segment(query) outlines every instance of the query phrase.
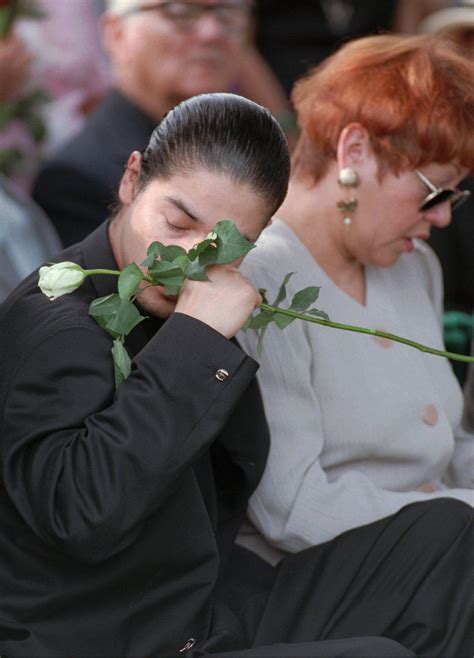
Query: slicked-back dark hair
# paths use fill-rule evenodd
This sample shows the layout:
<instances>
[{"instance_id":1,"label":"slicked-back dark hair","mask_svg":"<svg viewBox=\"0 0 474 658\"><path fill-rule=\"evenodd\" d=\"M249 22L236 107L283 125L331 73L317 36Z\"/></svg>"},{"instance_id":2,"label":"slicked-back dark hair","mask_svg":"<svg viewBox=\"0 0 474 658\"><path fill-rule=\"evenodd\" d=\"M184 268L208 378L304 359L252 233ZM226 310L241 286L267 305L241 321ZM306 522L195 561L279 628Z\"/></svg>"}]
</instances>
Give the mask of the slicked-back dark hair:
<instances>
[{"instance_id":1,"label":"slicked-back dark hair","mask_svg":"<svg viewBox=\"0 0 474 658\"><path fill-rule=\"evenodd\" d=\"M237 184L246 184L260 196L268 206L270 216L281 204L286 196L290 171L290 156L285 136L277 121L268 110L245 98L230 93L212 93L193 97L179 104L167 114L153 132L148 146L143 153L141 170L138 181L139 189L143 189L150 181L157 178L168 179L174 175L189 173L198 167L217 174L224 175Z\"/></svg>"}]
</instances>

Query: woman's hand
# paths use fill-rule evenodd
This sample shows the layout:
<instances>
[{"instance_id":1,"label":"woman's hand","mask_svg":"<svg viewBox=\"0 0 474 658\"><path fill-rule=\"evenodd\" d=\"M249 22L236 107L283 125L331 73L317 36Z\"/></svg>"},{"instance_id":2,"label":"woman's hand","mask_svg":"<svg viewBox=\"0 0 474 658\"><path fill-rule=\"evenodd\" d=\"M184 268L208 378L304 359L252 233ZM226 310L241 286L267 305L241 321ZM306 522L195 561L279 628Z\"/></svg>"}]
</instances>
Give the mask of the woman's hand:
<instances>
[{"instance_id":1,"label":"woman's hand","mask_svg":"<svg viewBox=\"0 0 474 658\"><path fill-rule=\"evenodd\" d=\"M207 269L205 273L209 276L210 282L202 282L186 280L179 297L175 310L193 317L207 324L227 338L231 338L239 331L253 311L263 302L260 295L245 277L235 268L229 265L218 265Z\"/></svg>"}]
</instances>

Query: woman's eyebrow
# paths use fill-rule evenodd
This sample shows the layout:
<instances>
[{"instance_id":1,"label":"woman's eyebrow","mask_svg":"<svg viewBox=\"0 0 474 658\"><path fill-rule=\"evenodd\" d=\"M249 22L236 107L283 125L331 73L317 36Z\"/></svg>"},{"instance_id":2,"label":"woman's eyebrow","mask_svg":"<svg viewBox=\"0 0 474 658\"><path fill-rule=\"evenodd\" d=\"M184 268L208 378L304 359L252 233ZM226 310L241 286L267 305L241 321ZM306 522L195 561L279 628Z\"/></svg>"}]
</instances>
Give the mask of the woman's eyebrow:
<instances>
[{"instance_id":1,"label":"woman's eyebrow","mask_svg":"<svg viewBox=\"0 0 474 658\"><path fill-rule=\"evenodd\" d=\"M197 216L197 212L193 210L183 201L175 197L169 196L165 196L164 199L167 202L173 205L180 210L186 214L190 219L198 224L202 224L203 220ZM244 232L242 235L247 241L252 242L256 242Z\"/></svg>"},{"instance_id":2,"label":"woman's eyebrow","mask_svg":"<svg viewBox=\"0 0 474 658\"><path fill-rule=\"evenodd\" d=\"M185 202L180 199L171 196L167 196L163 199L170 203L183 212L190 217L189 218L197 223L202 223L202 220L198 216L196 212L188 206Z\"/></svg>"}]
</instances>

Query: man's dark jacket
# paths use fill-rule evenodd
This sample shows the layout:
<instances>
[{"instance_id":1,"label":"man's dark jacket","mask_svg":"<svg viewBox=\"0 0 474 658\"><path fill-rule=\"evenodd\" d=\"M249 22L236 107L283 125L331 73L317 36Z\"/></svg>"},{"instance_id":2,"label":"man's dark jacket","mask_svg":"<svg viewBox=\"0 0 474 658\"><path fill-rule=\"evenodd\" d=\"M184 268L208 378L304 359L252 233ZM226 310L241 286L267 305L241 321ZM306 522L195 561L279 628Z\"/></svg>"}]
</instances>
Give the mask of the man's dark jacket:
<instances>
[{"instance_id":1,"label":"man's dark jacket","mask_svg":"<svg viewBox=\"0 0 474 658\"><path fill-rule=\"evenodd\" d=\"M125 97L117 91L112 91L89 118L79 134L60 149L54 157L43 165L34 184L33 197L52 221L64 246L69 246L83 239L105 220L109 214L108 208L114 199L129 156L135 150L145 148L156 123Z\"/></svg>"},{"instance_id":2,"label":"man's dark jacket","mask_svg":"<svg viewBox=\"0 0 474 658\"><path fill-rule=\"evenodd\" d=\"M0 427L2 470L0 497L0 650L1 656L100 657L177 655L189 639L202 651L232 650L241 647L240 622L214 595L251 493L261 476L268 449L268 433L254 375L258 365L232 342L199 321L176 313L159 328L149 319L134 329L126 346L135 357L132 374L115 393L110 338L87 313L91 300L116 291L116 277L92 276L78 291L51 302L37 288L37 275L30 276L0 307ZM56 258L80 263L84 268L116 267L104 225L80 244L72 247ZM218 368L230 374L223 382L216 378Z\"/></svg>"}]
</instances>

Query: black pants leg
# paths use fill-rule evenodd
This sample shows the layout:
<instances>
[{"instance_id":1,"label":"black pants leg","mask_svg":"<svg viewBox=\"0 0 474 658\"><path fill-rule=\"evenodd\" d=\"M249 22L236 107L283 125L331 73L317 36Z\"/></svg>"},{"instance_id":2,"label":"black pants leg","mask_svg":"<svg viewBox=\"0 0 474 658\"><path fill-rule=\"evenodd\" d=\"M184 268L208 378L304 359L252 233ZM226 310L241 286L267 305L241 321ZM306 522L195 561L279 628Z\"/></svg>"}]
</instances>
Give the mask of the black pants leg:
<instances>
[{"instance_id":1,"label":"black pants leg","mask_svg":"<svg viewBox=\"0 0 474 658\"><path fill-rule=\"evenodd\" d=\"M474 539L473 510L462 502L446 498L408 506L395 515L344 534L330 542L287 557L279 565L274 583L268 596L264 599L263 612L258 621L253 646L264 646L277 643L293 643L319 641L366 636L382 636L393 639L420 656L432 658L472 658L474 650L469 637L474 617Z\"/></svg>"},{"instance_id":2,"label":"black pants leg","mask_svg":"<svg viewBox=\"0 0 474 658\"><path fill-rule=\"evenodd\" d=\"M364 638L353 638L316 642L289 644L273 644L269 646L261 646L250 649L239 651L214 654L193 654L192 658L205 655L209 658L350 658L415 658L415 654L391 640L384 638L362 637Z\"/></svg>"}]
</instances>

